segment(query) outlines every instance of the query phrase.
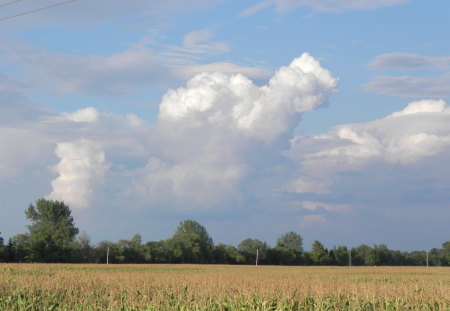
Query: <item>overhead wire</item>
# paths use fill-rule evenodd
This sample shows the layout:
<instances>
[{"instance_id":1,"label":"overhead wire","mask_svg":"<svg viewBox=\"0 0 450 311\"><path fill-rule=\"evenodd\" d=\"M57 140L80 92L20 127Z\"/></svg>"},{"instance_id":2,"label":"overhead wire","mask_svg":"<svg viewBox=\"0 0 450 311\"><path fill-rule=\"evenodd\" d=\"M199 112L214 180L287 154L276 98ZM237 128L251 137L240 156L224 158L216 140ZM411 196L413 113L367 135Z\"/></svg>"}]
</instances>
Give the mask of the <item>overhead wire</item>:
<instances>
[{"instance_id":1,"label":"overhead wire","mask_svg":"<svg viewBox=\"0 0 450 311\"><path fill-rule=\"evenodd\" d=\"M16 1L11 1L6 3L0 4L0 7L2 7L14 4L19 2L26 1L24 0L14 0Z\"/></svg>"},{"instance_id":2,"label":"overhead wire","mask_svg":"<svg viewBox=\"0 0 450 311\"><path fill-rule=\"evenodd\" d=\"M13 15L1 18L0 17L0 22L6 20L22 16L38 12L46 10L52 8L60 6L73 2L77 1L79 0L69 0L47 6L32 10L23 12L18 14ZM22 1L24 0L16 0L16 2Z\"/></svg>"}]
</instances>

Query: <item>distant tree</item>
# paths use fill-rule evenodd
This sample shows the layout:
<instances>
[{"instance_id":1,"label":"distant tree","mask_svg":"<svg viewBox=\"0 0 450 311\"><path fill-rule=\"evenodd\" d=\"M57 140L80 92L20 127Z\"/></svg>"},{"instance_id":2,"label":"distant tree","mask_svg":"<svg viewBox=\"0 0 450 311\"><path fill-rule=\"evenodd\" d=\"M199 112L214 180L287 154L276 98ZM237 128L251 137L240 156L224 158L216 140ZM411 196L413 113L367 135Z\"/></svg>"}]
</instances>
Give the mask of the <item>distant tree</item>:
<instances>
[{"instance_id":1,"label":"distant tree","mask_svg":"<svg viewBox=\"0 0 450 311\"><path fill-rule=\"evenodd\" d=\"M187 220L180 222L172 238L166 241L169 247L170 255L175 262L190 263L207 263L211 261L214 244L206 229L202 225L195 221L191 220Z\"/></svg>"},{"instance_id":2,"label":"distant tree","mask_svg":"<svg viewBox=\"0 0 450 311\"><path fill-rule=\"evenodd\" d=\"M154 242L156 241L147 242L146 245L150 255L150 262L155 263L167 263L171 262L171 258L169 257L170 253L169 252L169 248L166 241L162 240L163 241Z\"/></svg>"},{"instance_id":3,"label":"distant tree","mask_svg":"<svg viewBox=\"0 0 450 311\"><path fill-rule=\"evenodd\" d=\"M245 259L243 255L233 246L224 244L219 244L214 246L213 255L213 262L217 264L240 264L245 263Z\"/></svg>"},{"instance_id":4,"label":"distant tree","mask_svg":"<svg viewBox=\"0 0 450 311\"><path fill-rule=\"evenodd\" d=\"M449 266L450 264L450 241L446 241L448 242L444 242L442 245L441 257L442 265Z\"/></svg>"},{"instance_id":5,"label":"distant tree","mask_svg":"<svg viewBox=\"0 0 450 311\"><path fill-rule=\"evenodd\" d=\"M302 237L298 234L294 232L291 231L283 235L278 238L276 246L286 248L295 252L299 253L303 251L303 241Z\"/></svg>"},{"instance_id":6,"label":"distant tree","mask_svg":"<svg viewBox=\"0 0 450 311\"><path fill-rule=\"evenodd\" d=\"M12 262L16 262L16 259L14 245L12 238L9 238L8 242L5 248L5 261L12 263Z\"/></svg>"},{"instance_id":7,"label":"distant tree","mask_svg":"<svg viewBox=\"0 0 450 311\"><path fill-rule=\"evenodd\" d=\"M314 265L326 265L331 264L332 260L327 251L322 243L316 240L317 241L314 241L312 245L312 249L310 255L311 260Z\"/></svg>"},{"instance_id":8,"label":"distant tree","mask_svg":"<svg viewBox=\"0 0 450 311\"><path fill-rule=\"evenodd\" d=\"M30 236L27 234L18 234L14 236L10 239L10 240L7 247L8 249L8 257L11 258L15 259L10 261L12 262L27 262L31 261L29 256L30 250Z\"/></svg>"},{"instance_id":9,"label":"distant tree","mask_svg":"<svg viewBox=\"0 0 450 311\"><path fill-rule=\"evenodd\" d=\"M382 244L380 245L374 245L375 256L376 260L376 265L380 265L384 266L388 265L392 265L394 264L393 259L391 252L387 247L386 245Z\"/></svg>"},{"instance_id":10,"label":"distant tree","mask_svg":"<svg viewBox=\"0 0 450 311\"><path fill-rule=\"evenodd\" d=\"M264 264L266 259L269 247L266 243L256 239L247 238L240 243L237 248L240 253L245 257L245 264L256 264L256 258L258 252L258 257L259 263Z\"/></svg>"},{"instance_id":11,"label":"distant tree","mask_svg":"<svg viewBox=\"0 0 450 311\"><path fill-rule=\"evenodd\" d=\"M407 263L408 265L417 266L425 266L426 264L426 252L422 251L412 251L414 252L410 252L407 257Z\"/></svg>"},{"instance_id":12,"label":"distant tree","mask_svg":"<svg viewBox=\"0 0 450 311\"><path fill-rule=\"evenodd\" d=\"M83 232L78 235L76 239L76 243L78 244L79 253L78 260L80 262L88 263L89 262L94 262L93 254L94 252L92 244L91 246L91 241L89 236L84 232Z\"/></svg>"},{"instance_id":13,"label":"distant tree","mask_svg":"<svg viewBox=\"0 0 450 311\"><path fill-rule=\"evenodd\" d=\"M303 263L303 259L302 252L303 252L302 237L298 234L291 231L279 237L277 241L276 247L269 250L268 255L268 262L272 264L283 265L294 265Z\"/></svg>"},{"instance_id":14,"label":"distant tree","mask_svg":"<svg viewBox=\"0 0 450 311\"><path fill-rule=\"evenodd\" d=\"M0 235L0 262L5 261L6 254L5 256L5 254L6 252L4 244L4 240ZM0 233L1 235L1 231Z\"/></svg>"},{"instance_id":15,"label":"distant tree","mask_svg":"<svg viewBox=\"0 0 450 311\"><path fill-rule=\"evenodd\" d=\"M355 265L359 265L374 266L378 264L375 250L367 245L363 244L354 249L354 252L352 249L352 261Z\"/></svg>"},{"instance_id":16,"label":"distant tree","mask_svg":"<svg viewBox=\"0 0 450 311\"><path fill-rule=\"evenodd\" d=\"M333 264L340 266L345 266L349 265L349 254L348 250L346 246L337 246L339 247L334 247L332 251L330 251L330 256L332 260Z\"/></svg>"},{"instance_id":17,"label":"distant tree","mask_svg":"<svg viewBox=\"0 0 450 311\"><path fill-rule=\"evenodd\" d=\"M29 232L29 245L30 251L29 258L31 261L44 262L68 262L73 261L74 255L77 249L75 238L79 231L75 226L73 218L69 207L64 202L41 199L36 202L36 206L31 204L25 212L26 216L32 223L28 226Z\"/></svg>"},{"instance_id":18,"label":"distant tree","mask_svg":"<svg viewBox=\"0 0 450 311\"><path fill-rule=\"evenodd\" d=\"M120 240L118 243L123 250L124 259L126 263L144 263L150 261L150 254L149 249L146 245L142 244L142 236L139 234L135 234L131 240Z\"/></svg>"},{"instance_id":19,"label":"distant tree","mask_svg":"<svg viewBox=\"0 0 450 311\"><path fill-rule=\"evenodd\" d=\"M123 249L118 243L114 243L109 241L102 241L96 245L94 249L94 263L106 263L108 262L112 264L124 263L125 259L123 255Z\"/></svg>"},{"instance_id":20,"label":"distant tree","mask_svg":"<svg viewBox=\"0 0 450 311\"><path fill-rule=\"evenodd\" d=\"M276 247L268 249L267 254L267 262L268 264L277 265L293 265L300 264L301 262L301 255L300 253L285 247L277 246Z\"/></svg>"}]
</instances>

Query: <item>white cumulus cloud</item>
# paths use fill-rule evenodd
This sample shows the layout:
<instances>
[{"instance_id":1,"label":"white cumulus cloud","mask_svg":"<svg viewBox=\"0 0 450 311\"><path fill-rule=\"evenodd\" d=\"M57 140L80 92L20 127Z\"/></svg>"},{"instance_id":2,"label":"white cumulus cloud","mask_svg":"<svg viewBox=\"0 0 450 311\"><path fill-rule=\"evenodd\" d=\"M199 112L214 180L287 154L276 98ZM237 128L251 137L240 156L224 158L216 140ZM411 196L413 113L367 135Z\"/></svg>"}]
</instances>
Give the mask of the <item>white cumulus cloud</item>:
<instances>
[{"instance_id":1,"label":"white cumulus cloud","mask_svg":"<svg viewBox=\"0 0 450 311\"><path fill-rule=\"evenodd\" d=\"M235 201L240 199L242 189L241 185L248 173L253 173L269 169L265 165L274 165L269 158L275 153L279 154L281 148L276 142L290 133L296 126L302 113L315 109L325 104L328 97L336 90L337 80L312 57L305 53L295 60L288 66L280 68L265 86L258 86L242 74L228 74L213 72L200 74L188 81L185 87L168 91L162 100L156 128L156 156L150 160L133 184L134 192L139 191L139 196L146 195L151 198L165 196L186 203L186 200L197 206L213 202Z\"/></svg>"},{"instance_id":2,"label":"white cumulus cloud","mask_svg":"<svg viewBox=\"0 0 450 311\"><path fill-rule=\"evenodd\" d=\"M170 90L164 97L160 107L159 119L161 123L182 122L189 127L208 126L222 127L231 131L236 131L253 138L267 142L275 140L279 135L287 132L296 124L297 116L303 112L315 109L326 103L327 97L335 91L337 84L337 80L333 78L330 72L320 66L319 62L306 53L294 60L289 66L280 68L270 80L268 84L261 87L257 86L249 79L242 75L226 75L222 73L207 73L199 74L188 82L186 87L175 90Z\"/></svg>"},{"instance_id":3,"label":"white cumulus cloud","mask_svg":"<svg viewBox=\"0 0 450 311\"><path fill-rule=\"evenodd\" d=\"M108 165L106 161L104 152L95 142L82 139L77 141L58 143L55 151L56 155L60 158L60 162L54 167L59 176L51 182L53 190L46 198L63 201L74 209L83 209L88 208L94 192L94 187L99 178L104 174L107 169Z\"/></svg>"},{"instance_id":4,"label":"white cumulus cloud","mask_svg":"<svg viewBox=\"0 0 450 311\"><path fill-rule=\"evenodd\" d=\"M98 110L92 107L90 107L86 108L80 109L72 113L62 113L62 117L70 121L77 122L94 123L98 121L99 115Z\"/></svg>"},{"instance_id":5,"label":"white cumulus cloud","mask_svg":"<svg viewBox=\"0 0 450 311\"><path fill-rule=\"evenodd\" d=\"M313 192L320 194L329 193L331 187L335 181L336 174L340 172L364 170L368 166L381 163L404 166L411 165L447 150L450 146L450 110L447 104L441 100L425 100L411 103L403 110L392 114L383 119L365 123L341 125L336 127L328 134L309 137L297 137L291 141L291 150L286 154L301 165L305 174L292 182L286 187L287 191L300 193Z\"/></svg>"}]
</instances>

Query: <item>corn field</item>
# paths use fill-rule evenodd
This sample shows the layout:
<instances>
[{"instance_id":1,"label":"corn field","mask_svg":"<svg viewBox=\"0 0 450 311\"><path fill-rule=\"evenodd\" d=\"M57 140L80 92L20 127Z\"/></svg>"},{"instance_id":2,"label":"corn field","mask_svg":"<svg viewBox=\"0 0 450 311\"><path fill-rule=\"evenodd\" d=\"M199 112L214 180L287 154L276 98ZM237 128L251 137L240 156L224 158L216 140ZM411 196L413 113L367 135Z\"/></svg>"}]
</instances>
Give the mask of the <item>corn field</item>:
<instances>
[{"instance_id":1,"label":"corn field","mask_svg":"<svg viewBox=\"0 0 450 311\"><path fill-rule=\"evenodd\" d=\"M75 265L53 264L0 264L0 310L134 310L162 311L171 310L183 311L196 310L256 310L260 311L295 310L450 310L450 268L386 267L306 267L183 265Z\"/></svg>"}]
</instances>

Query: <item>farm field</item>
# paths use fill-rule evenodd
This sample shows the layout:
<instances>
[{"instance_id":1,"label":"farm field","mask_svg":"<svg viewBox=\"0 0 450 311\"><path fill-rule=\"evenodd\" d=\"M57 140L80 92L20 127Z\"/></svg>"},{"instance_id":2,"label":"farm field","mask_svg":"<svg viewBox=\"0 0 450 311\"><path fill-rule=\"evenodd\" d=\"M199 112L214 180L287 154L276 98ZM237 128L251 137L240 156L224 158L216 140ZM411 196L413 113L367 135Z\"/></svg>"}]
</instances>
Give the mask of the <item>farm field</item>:
<instances>
[{"instance_id":1,"label":"farm field","mask_svg":"<svg viewBox=\"0 0 450 311\"><path fill-rule=\"evenodd\" d=\"M253 266L191 265L76 265L54 264L0 264L0 310L186 310L318 310L450 310L450 268L420 267L297 267Z\"/></svg>"}]
</instances>

